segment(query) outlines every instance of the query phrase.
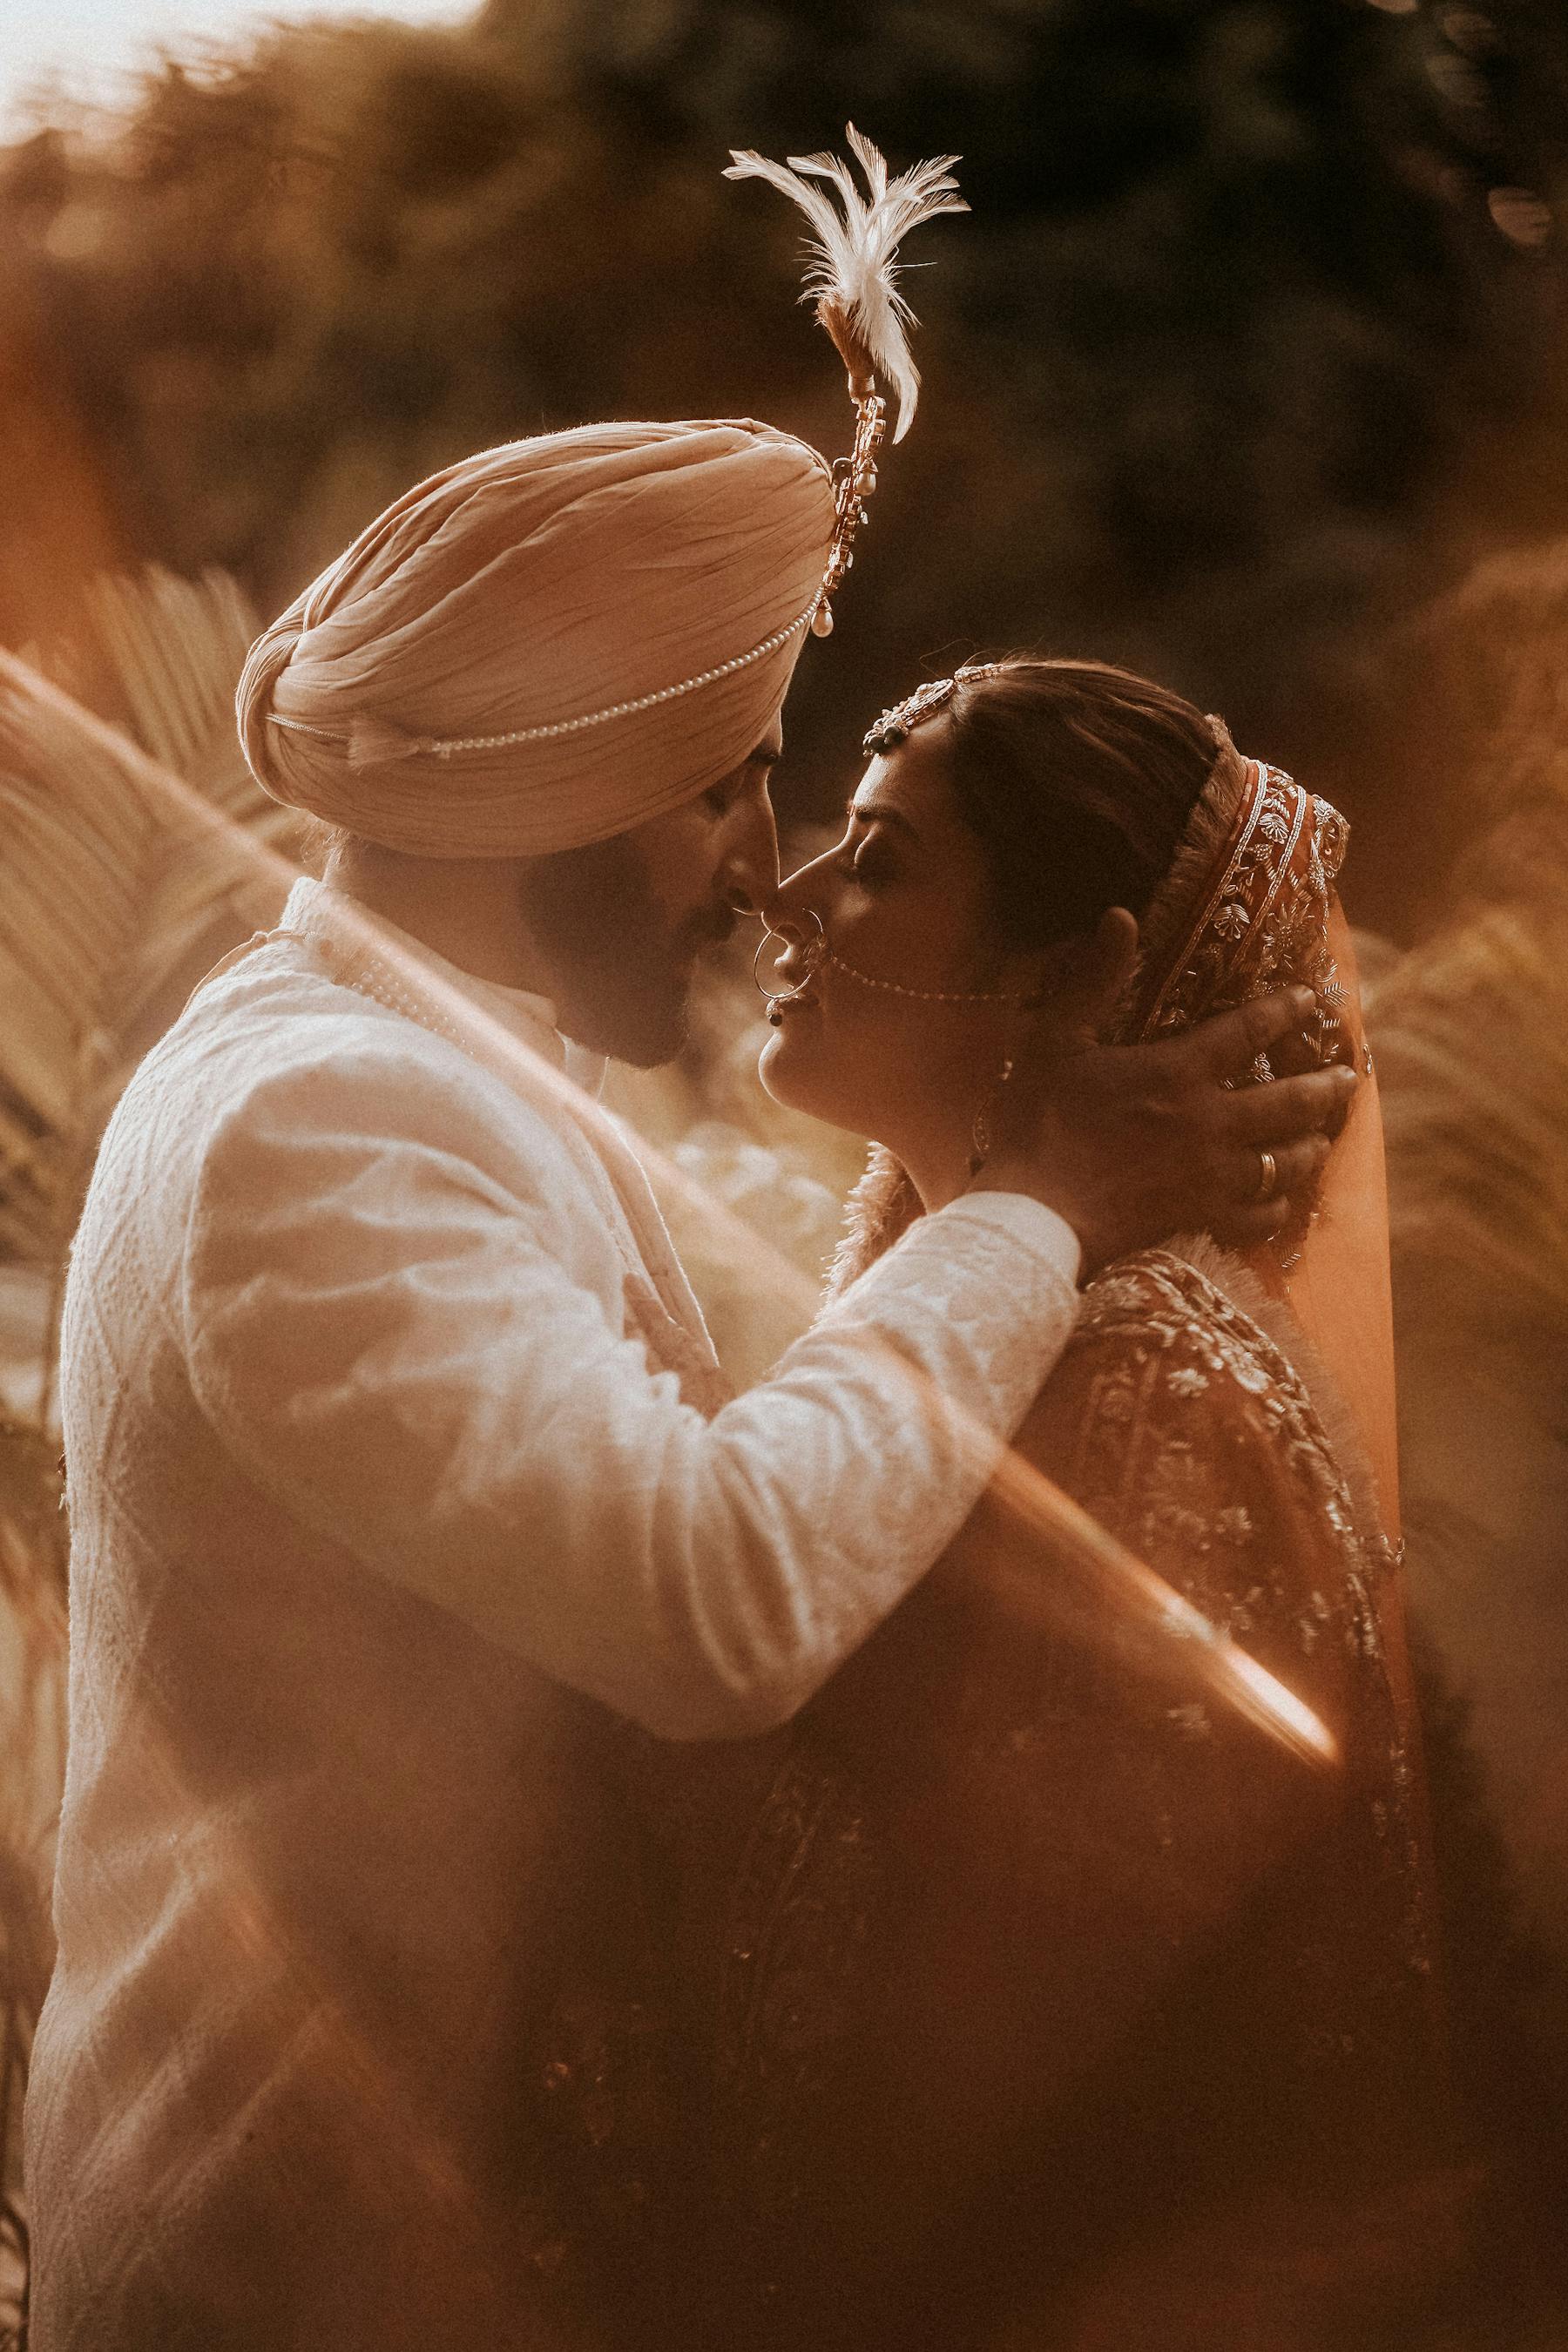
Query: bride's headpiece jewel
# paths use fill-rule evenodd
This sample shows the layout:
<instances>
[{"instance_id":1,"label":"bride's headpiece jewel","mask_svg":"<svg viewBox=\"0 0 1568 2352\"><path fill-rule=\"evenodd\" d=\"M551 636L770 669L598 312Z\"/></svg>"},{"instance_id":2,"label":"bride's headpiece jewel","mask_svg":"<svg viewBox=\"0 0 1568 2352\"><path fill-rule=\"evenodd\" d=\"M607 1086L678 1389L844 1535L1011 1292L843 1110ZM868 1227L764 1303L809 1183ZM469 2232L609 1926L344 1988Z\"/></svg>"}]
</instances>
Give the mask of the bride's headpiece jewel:
<instances>
[{"instance_id":1,"label":"bride's headpiece jewel","mask_svg":"<svg viewBox=\"0 0 1568 2352\"><path fill-rule=\"evenodd\" d=\"M963 664L953 676L926 682L900 703L883 711L863 738L862 749L870 753L887 752L904 740L912 730L934 716L950 702L958 686L999 675L1000 664Z\"/></svg>"},{"instance_id":2,"label":"bride's headpiece jewel","mask_svg":"<svg viewBox=\"0 0 1568 2352\"><path fill-rule=\"evenodd\" d=\"M844 360L858 421L850 456L835 461L836 510L833 541L810 624L815 635L826 635L832 628L831 600L853 563L853 543L877 482L877 455L887 435L887 402L878 389L879 379L891 386L899 405L892 440L901 440L915 415L920 378L909 348L907 331L916 320L896 281L899 242L914 227L936 216L969 211L951 173L957 156L931 158L891 180L881 152L850 124L846 135L867 186L863 194L848 165L832 154L791 157L784 165L749 151L733 151L727 178L761 177L800 206L814 230L806 247L810 259L805 295Z\"/></svg>"}]
</instances>

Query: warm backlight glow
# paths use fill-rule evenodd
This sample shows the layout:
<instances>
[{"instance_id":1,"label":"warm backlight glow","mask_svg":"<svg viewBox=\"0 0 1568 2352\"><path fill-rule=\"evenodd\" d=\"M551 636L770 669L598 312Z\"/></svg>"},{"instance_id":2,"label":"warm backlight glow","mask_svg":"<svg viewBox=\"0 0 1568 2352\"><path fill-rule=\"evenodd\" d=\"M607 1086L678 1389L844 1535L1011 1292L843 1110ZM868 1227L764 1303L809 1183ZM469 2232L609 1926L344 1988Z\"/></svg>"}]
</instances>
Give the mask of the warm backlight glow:
<instances>
[{"instance_id":1,"label":"warm backlight glow","mask_svg":"<svg viewBox=\"0 0 1568 2352\"><path fill-rule=\"evenodd\" d=\"M110 103L121 94L125 77L157 66L161 51L189 61L209 47L242 47L272 22L367 16L417 24L456 24L474 16L478 0L376 0L374 8L347 0L334 6L330 0L6 0L0 26L0 136L24 126L33 94L52 88L93 103Z\"/></svg>"},{"instance_id":2,"label":"warm backlight glow","mask_svg":"<svg viewBox=\"0 0 1568 2352\"><path fill-rule=\"evenodd\" d=\"M1026 1570L996 1568L991 1581L999 1604L1037 1622L1070 1622L1083 1638L1103 1640L1125 1651L1131 1635L1147 1665L1236 1709L1307 1766L1336 1765L1339 1752L1331 1733L1307 1706L1024 1457L1008 1449L993 1473L992 1493L1038 1545ZM111 754L171 827L195 843L217 838L226 858L242 854L261 879L286 890L300 870L105 723L14 656L0 651L0 688L30 698ZM338 901L344 949L396 967L400 978L490 1067L563 1098L589 1131L609 1116L569 1078L405 948L397 935L346 897ZM710 1253L758 1297L771 1294L808 1321L818 1302L816 1286L657 1148L639 1139L639 1153L658 1191L701 1214ZM992 1459L995 1439L931 1387L905 1359L889 1350L889 1361L911 1383L913 1408L944 1419L960 1441Z\"/></svg>"}]
</instances>

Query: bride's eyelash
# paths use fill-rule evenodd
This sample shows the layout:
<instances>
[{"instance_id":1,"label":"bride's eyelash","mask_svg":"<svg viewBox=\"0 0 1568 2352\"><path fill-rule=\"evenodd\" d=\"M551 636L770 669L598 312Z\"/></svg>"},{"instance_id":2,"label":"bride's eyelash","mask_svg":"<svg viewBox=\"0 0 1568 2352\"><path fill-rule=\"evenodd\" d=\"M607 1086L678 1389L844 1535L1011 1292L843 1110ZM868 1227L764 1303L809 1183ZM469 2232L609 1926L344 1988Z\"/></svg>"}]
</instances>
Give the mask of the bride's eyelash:
<instances>
[{"instance_id":1,"label":"bride's eyelash","mask_svg":"<svg viewBox=\"0 0 1568 2352\"><path fill-rule=\"evenodd\" d=\"M841 875L864 888L875 888L890 877L882 854L875 846L868 850L863 846L858 855L850 850L844 853L837 865Z\"/></svg>"},{"instance_id":2,"label":"bride's eyelash","mask_svg":"<svg viewBox=\"0 0 1568 2352\"><path fill-rule=\"evenodd\" d=\"M889 877L886 842L868 829L857 831L852 828L840 847L836 862L840 874L864 887L873 887Z\"/></svg>"}]
</instances>

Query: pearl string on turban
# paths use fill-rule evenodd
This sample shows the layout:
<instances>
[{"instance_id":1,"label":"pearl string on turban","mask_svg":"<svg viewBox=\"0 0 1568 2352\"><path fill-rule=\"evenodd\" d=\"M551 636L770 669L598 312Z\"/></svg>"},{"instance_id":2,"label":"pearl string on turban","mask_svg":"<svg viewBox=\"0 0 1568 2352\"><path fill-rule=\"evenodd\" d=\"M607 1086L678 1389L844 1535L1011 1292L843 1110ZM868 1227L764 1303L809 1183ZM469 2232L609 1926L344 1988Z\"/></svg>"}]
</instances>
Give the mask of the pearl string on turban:
<instances>
[{"instance_id":1,"label":"pearl string on turban","mask_svg":"<svg viewBox=\"0 0 1568 2352\"><path fill-rule=\"evenodd\" d=\"M542 856L613 835L697 795L737 767L765 734L783 700L812 614L835 527L835 491L828 464L805 443L763 425L738 423L601 425L505 445L468 458L407 492L300 597L252 648L237 692L240 733L252 773L273 796L399 852L436 857Z\"/></svg>"}]
</instances>

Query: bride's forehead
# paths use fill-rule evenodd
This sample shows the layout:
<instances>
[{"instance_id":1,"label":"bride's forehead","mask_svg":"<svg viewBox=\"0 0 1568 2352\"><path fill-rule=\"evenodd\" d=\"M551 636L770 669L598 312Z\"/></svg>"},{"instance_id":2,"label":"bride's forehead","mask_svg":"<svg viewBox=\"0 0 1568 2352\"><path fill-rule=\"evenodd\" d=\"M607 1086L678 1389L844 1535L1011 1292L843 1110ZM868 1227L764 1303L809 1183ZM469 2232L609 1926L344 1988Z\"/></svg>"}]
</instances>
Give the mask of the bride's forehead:
<instances>
[{"instance_id":1,"label":"bride's forehead","mask_svg":"<svg viewBox=\"0 0 1568 2352\"><path fill-rule=\"evenodd\" d=\"M868 817L878 810L888 810L915 824L952 823L958 817L939 723L934 722L915 730L901 742L871 757L853 794L851 812Z\"/></svg>"}]
</instances>

